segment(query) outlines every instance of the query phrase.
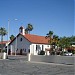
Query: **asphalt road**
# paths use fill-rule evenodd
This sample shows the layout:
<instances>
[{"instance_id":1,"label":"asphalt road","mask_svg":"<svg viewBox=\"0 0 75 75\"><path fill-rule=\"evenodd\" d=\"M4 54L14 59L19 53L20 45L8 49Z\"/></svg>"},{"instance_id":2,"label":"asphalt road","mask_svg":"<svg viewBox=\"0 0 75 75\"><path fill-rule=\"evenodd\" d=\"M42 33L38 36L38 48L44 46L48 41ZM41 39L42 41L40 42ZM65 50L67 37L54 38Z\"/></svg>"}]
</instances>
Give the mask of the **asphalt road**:
<instances>
[{"instance_id":1,"label":"asphalt road","mask_svg":"<svg viewBox=\"0 0 75 75\"><path fill-rule=\"evenodd\" d=\"M38 62L40 63L36 62L28 62L26 57L22 56L24 57L20 56L16 56L18 57L9 57L9 59L7 60L0 60L0 75L75 75L74 73L75 69L74 70L75 66L74 68L75 65L68 65L60 64L46 63Z\"/></svg>"}]
</instances>

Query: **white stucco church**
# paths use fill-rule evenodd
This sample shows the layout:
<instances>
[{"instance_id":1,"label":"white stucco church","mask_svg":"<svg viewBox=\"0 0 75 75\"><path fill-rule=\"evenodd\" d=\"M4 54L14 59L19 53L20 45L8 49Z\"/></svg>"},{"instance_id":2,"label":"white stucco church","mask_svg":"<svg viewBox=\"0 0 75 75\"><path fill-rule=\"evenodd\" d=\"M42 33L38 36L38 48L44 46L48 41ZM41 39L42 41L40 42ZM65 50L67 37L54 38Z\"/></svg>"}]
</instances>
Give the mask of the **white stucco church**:
<instances>
[{"instance_id":1,"label":"white stucco church","mask_svg":"<svg viewBox=\"0 0 75 75\"><path fill-rule=\"evenodd\" d=\"M46 48L50 48L50 45L48 45L48 40L50 40L44 37L46 36L41 36L30 34L25 34L25 30L23 26L22 25L19 29L19 34L9 43L8 48L8 53L11 54L11 55L16 53L17 56L17 54L24 55L30 53L30 54L37 55L39 54L41 50L45 51L45 54L48 55L49 55L49 51L46 51Z\"/></svg>"}]
</instances>

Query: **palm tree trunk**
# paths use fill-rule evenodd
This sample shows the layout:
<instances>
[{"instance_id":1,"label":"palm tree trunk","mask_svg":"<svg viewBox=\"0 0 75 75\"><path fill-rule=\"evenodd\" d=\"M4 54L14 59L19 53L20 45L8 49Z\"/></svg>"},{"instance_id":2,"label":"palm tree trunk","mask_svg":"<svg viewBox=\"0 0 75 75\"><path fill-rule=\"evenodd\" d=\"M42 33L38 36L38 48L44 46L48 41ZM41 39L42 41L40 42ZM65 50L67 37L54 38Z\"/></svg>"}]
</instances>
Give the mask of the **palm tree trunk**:
<instances>
[{"instance_id":1,"label":"palm tree trunk","mask_svg":"<svg viewBox=\"0 0 75 75\"><path fill-rule=\"evenodd\" d=\"M29 33L30 35L30 30Z\"/></svg>"}]
</instances>

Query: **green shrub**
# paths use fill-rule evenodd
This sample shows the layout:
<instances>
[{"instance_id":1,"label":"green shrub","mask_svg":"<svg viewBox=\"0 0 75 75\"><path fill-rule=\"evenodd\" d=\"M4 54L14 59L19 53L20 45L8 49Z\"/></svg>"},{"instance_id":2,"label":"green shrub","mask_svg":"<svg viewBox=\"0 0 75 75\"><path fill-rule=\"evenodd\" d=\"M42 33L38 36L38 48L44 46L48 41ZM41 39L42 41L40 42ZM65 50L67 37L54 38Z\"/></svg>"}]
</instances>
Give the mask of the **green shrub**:
<instances>
[{"instance_id":1,"label":"green shrub","mask_svg":"<svg viewBox=\"0 0 75 75\"><path fill-rule=\"evenodd\" d=\"M6 52L6 50L2 50L2 52Z\"/></svg>"},{"instance_id":2,"label":"green shrub","mask_svg":"<svg viewBox=\"0 0 75 75\"><path fill-rule=\"evenodd\" d=\"M75 54L75 51L72 51L73 54Z\"/></svg>"},{"instance_id":3,"label":"green shrub","mask_svg":"<svg viewBox=\"0 0 75 75\"><path fill-rule=\"evenodd\" d=\"M40 55L45 55L45 51L41 50L40 53Z\"/></svg>"}]
</instances>

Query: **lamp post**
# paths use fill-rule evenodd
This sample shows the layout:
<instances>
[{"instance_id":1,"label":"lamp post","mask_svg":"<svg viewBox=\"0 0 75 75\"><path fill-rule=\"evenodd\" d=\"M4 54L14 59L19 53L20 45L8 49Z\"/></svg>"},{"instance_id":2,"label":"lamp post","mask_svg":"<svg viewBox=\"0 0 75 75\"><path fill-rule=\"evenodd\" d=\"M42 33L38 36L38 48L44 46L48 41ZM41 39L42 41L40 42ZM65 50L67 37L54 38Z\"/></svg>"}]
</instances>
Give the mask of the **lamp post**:
<instances>
[{"instance_id":1,"label":"lamp post","mask_svg":"<svg viewBox=\"0 0 75 75\"><path fill-rule=\"evenodd\" d=\"M16 56L17 44L17 33L16 35L15 46L15 56ZM18 19L15 19L16 22Z\"/></svg>"},{"instance_id":2,"label":"lamp post","mask_svg":"<svg viewBox=\"0 0 75 75\"><path fill-rule=\"evenodd\" d=\"M7 40L9 44L9 26L10 22L8 18L8 31ZM8 51L9 47L8 49L8 43L7 46L7 54L8 56Z\"/></svg>"},{"instance_id":3,"label":"lamp post","mask_svg":"<svg viewBox=\"0 0 75 75\"><path fill-rule=\"evenodd\" d=\"M8 30L7 41L8 41L7 48L7 54L8 56L9 49L9 45L8 47L9 41L9 30L10 20L8 18ZM17 44L17 35L16 37L15 48L15 54L16 56ZM16 22L18 19L15 19Z\"/></svg>"},{"instance_id":4,"label":"lamp post","mask_svg":"<svg viewBox=\"0 0 75 75\"><path fill-rule=\"evenodd\" d=\"M15 46L15 56L16 56L17 44L17 37L16 35Z\"/></svg>"}]
</instances>

